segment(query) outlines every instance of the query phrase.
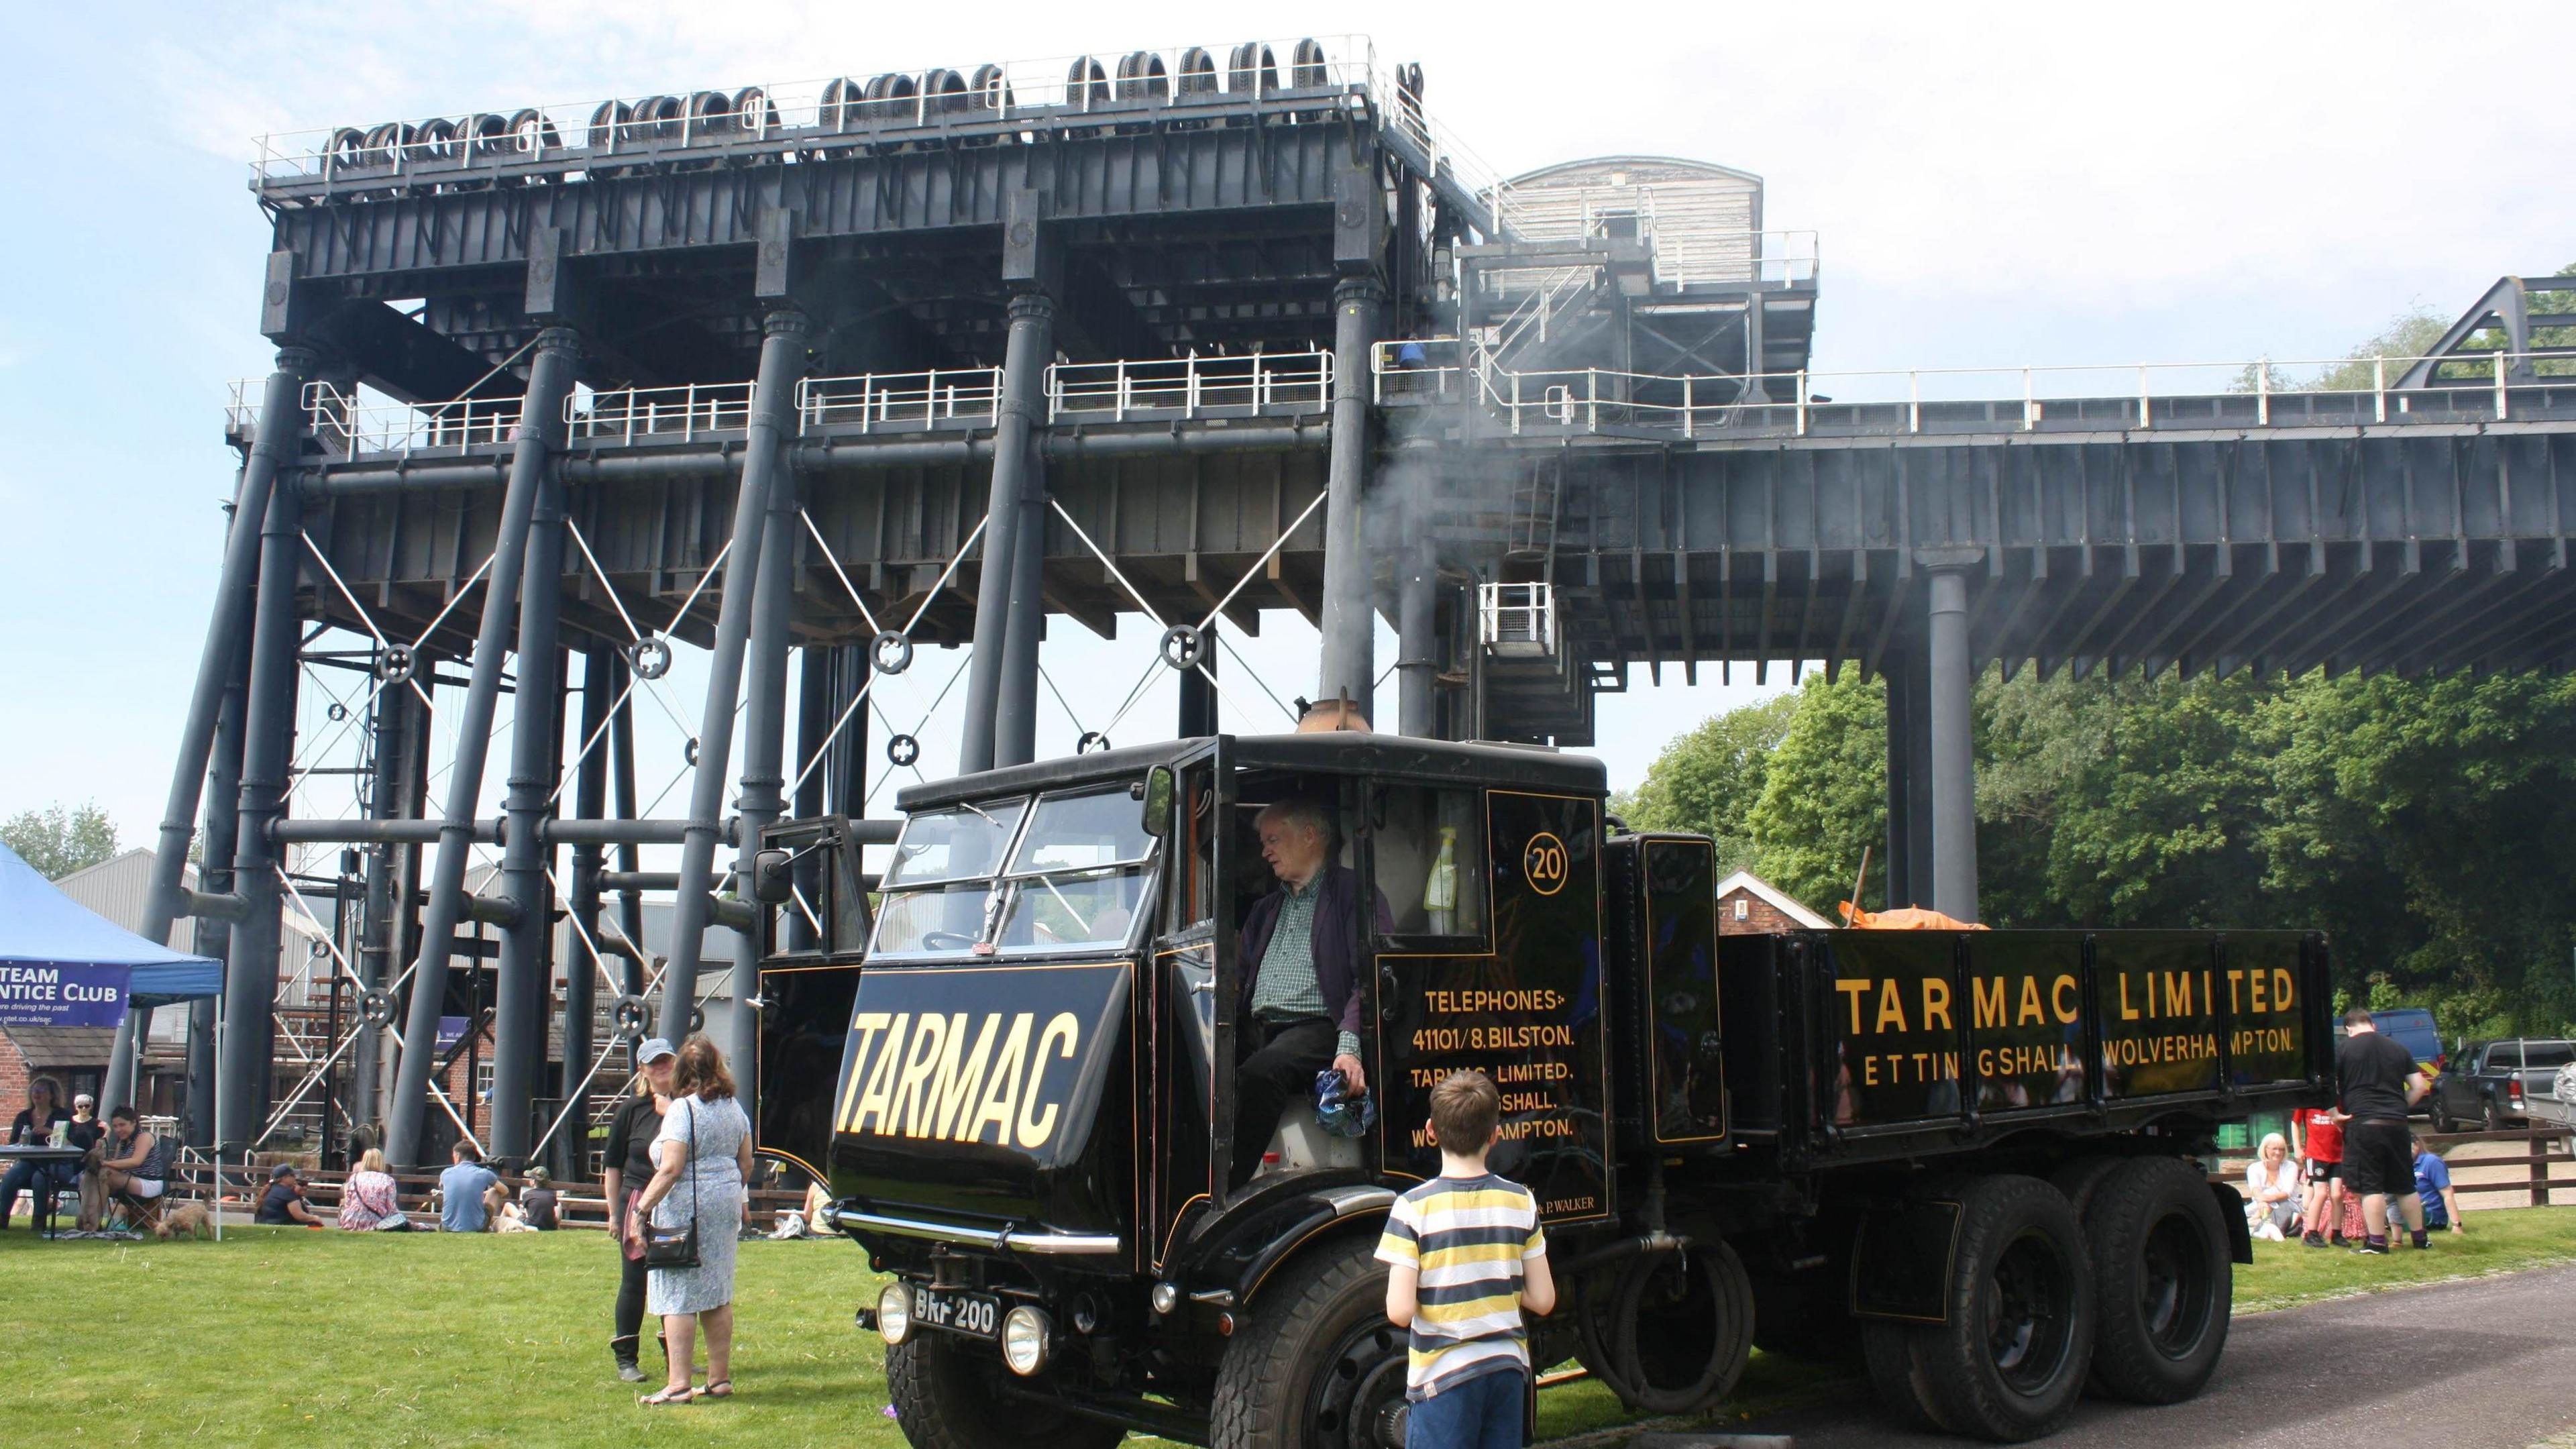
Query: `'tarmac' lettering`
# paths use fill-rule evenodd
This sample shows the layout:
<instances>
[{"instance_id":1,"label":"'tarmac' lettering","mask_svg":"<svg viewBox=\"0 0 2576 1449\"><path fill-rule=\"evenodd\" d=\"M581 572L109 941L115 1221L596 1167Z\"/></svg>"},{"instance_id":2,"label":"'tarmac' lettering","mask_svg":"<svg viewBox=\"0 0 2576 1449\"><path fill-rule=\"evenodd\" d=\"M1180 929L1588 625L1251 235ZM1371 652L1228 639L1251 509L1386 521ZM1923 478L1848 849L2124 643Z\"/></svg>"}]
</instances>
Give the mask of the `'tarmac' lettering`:
<instances>
[{"instance_id":1,"label":"'tarmac' lettering","mask_svg":"<svg viewBox=\"0 0 2576 1449\"><path fill-rule=\"evenodd\" d=\"M1046 1145L1059 1125L1060 1106L1041 1091L1049 1064L1076 1056L1081 1026L1074 1013L1057 1013L1038 1030L1034 1013L984 1013L970 1038L970 1014L861 1012L851 1025L858 1042L837 1120L841 1132L972 1142L986 1141L1031 1150Z\"/></svg>"}]
</instances>

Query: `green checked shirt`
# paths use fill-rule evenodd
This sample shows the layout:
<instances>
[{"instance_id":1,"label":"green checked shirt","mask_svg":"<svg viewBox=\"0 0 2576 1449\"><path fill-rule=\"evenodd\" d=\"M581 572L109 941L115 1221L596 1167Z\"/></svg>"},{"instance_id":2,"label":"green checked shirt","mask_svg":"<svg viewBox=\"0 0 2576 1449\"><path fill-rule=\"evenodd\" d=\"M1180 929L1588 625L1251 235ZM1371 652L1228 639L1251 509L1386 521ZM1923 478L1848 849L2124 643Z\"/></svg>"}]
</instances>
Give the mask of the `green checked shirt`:
<instances>
[{"instance_id":1,"label":"green checked shirt","mask_svg":"<svg viewBox=\"0 0 2576 1449\"><path fill-rule=\"evenodd\" d=\"M1312 935L1323 872L1319 871L1302 886L1287 886L1256 979L1252 1001L1253 1014L1264 1021L1273 1022L1335 1015L1324 1000L1314 964ZM1358 1056L1359 1043L1355 1033L1344 1031L1337 1038L1336 1055Z\"/></svg>"}]
</instances>

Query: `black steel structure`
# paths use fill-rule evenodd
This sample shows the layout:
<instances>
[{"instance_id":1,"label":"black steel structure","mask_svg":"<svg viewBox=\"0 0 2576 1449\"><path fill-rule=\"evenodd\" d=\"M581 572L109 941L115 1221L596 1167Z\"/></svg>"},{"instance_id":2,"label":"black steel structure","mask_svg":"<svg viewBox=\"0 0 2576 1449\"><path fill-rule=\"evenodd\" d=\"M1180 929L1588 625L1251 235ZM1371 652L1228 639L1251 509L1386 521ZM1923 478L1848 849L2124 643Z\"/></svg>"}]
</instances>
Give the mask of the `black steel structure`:
<instances>
[{"instance_id":1,"label":"black steel structure","mask_svg":"<svg viewBox=\"0 0 2576 1449\"><path fill-rule=\"evenodd\" d=\"M496 1026L489 1149L511 1159L571 1149L585 1098L635 1033L688 1031L709 969L746 983L770 936L814 929L732 887L767 822L865 811L868 683L930 645L970 646L964 739L883 741L889 757L978 769L1034 760L1040 643L1051 616L1109 635L1133 613L1183 680L1181 733L1219 730L1213 624L1294 609L1322 631L1315 697L1367 699L1391 667L1404 733L1582 746L1597 695L1667 666L1855 666L1891 681L1891 888L1968 918L1976 913L1965 704L1975 668L2560 668L2576 647L2566 545L2576 508L2576 386L2532 358L2530 307L2517 353L2465 324L2437 360L2340 390L2092 389L1997 380L1996 400L1833 401L1807 366L1819 277L1812 246L1761 228L1758 179L1668 158L1611 159L1509 180L1486 171L1429 119L1420 67L1385 64L1364 40L1292 41L901 73L355 127L263 147L252 188L274 225L260 319L278 365L232 420L245 463L170 797L148 935L193 912L229 962L221 1082L199 1137L239 1150L273 1127L264 1014L277 989L279 888L295 844L356 845L347 987L361 1001L350 1121L381 1125L394 1158L419 1163L456 1109L436 1084L443 1019L488 999ZM359 638L369 685L350 722L366 764L355 820L291 818L297 677L327 629ZM679 643L707 650L709 674L682 813L644 817L631 714ZM511 697L501 818L479 817L501 697ZM501 933L489 987L452 988L478 924ZM643 943L645 892L671 895L667 959ZM190 894L177 871L201 822L217 868ZM731 961L700 960L708 926L740 935ZM643 872L644 845L678 846L674 875ZM1374 658L1376 619L1395 623L1399 657ZM432 721L457 741L432 785Z\"/></svg>"}]
</instances>

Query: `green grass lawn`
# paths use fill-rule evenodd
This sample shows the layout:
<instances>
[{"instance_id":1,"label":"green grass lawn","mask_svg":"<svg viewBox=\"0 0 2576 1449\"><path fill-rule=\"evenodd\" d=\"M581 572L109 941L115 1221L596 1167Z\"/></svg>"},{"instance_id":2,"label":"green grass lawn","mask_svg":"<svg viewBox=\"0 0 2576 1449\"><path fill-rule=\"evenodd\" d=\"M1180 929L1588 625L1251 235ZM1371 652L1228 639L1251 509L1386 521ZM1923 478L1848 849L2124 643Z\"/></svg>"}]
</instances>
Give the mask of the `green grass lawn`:
<instances>
[{"instance_id":1,"label":"green grass lawn","mask_svg":"<svg viewBox=\"0 0 2576 1449\"><path fill-rule=\"evenodd\" d=\"M43 1243L21 1229L0 1238L0 1368L11 1444L354 1442L374 1446L524 1441L566 1446L653 1443L894 1446L904 1442L885 1409L877 1341L851 1327L850 1308L873 1298L876 1279L846 1242L745 1243L739 1263L739 1399L647 1412L612 1375L605 1345L617 1271L611 1247L596 1233L454 1237L234 1229L220 1243ZM2267 1243L2238 1278L2239 1309L2272 1308L2369 1289L2576 1260L2576 1207L2475 1213L2469 1234L2381 1259ZM1757 1355L1725 1420L1845 1388L1842 1375ZM1542 1432L1550 1437L1612 1426L1628 1417L1600 1385L1578 1382L1542 1396Z\"/></svg>"}]
</instances>

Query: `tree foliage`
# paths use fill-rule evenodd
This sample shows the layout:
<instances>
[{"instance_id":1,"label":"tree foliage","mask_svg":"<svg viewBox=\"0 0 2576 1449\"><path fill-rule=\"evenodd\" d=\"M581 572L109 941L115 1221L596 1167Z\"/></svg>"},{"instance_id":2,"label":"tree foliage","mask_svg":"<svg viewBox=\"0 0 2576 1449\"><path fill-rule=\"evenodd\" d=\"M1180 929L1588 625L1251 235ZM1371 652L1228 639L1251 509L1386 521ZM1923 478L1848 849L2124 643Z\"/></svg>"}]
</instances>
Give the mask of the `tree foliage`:
<instances>
[{"instance_id":1,"label":"tree foliage","mask_svg":"<svg viewBox=\"0 0 2576 1449\"><path fill-rule=\"evenodd\" d=\"M1883 686L1851 674L1832 684L1812 673L1794 697L1796 706L1767 772L1762 791L1746 818L1756 873L1830 916L1834 903L1848 896L1866 846L1884 850L1887 735ZM1864 905L1880 902L1883 893L1870 895ZM1872 882L1884 881L1884 873L1873 869Z\"/></svg>"},{"instance_id":2,"label":"tree foliage","mask_svg":"<svg viewBox=\"0 0 2576 1449\"><path fill-rule=\"evenodd\" d=\"M1770 764L1797 708L1797 696L1785 694L1715 716L1671 743L1650 768L1638 791L1616 803L1616 812L1638 829L1695 831L1709 835L1717 844L1720 875L1754 866L1748 816L1764 791Z\"/></svg>"},{"instance_id":3,"label":"tree foliage","mask_svg":"<svg viewBox=\"0 0 2576 1449\"><path fill-rule=\"evenodd\" d=\"M91 802L68 811L59 802L39 810L27 810L0 824L0 840L48 880L55 880L113 857L119 848L116 829L104 809Z\"/></svg>"}]
</instances>

